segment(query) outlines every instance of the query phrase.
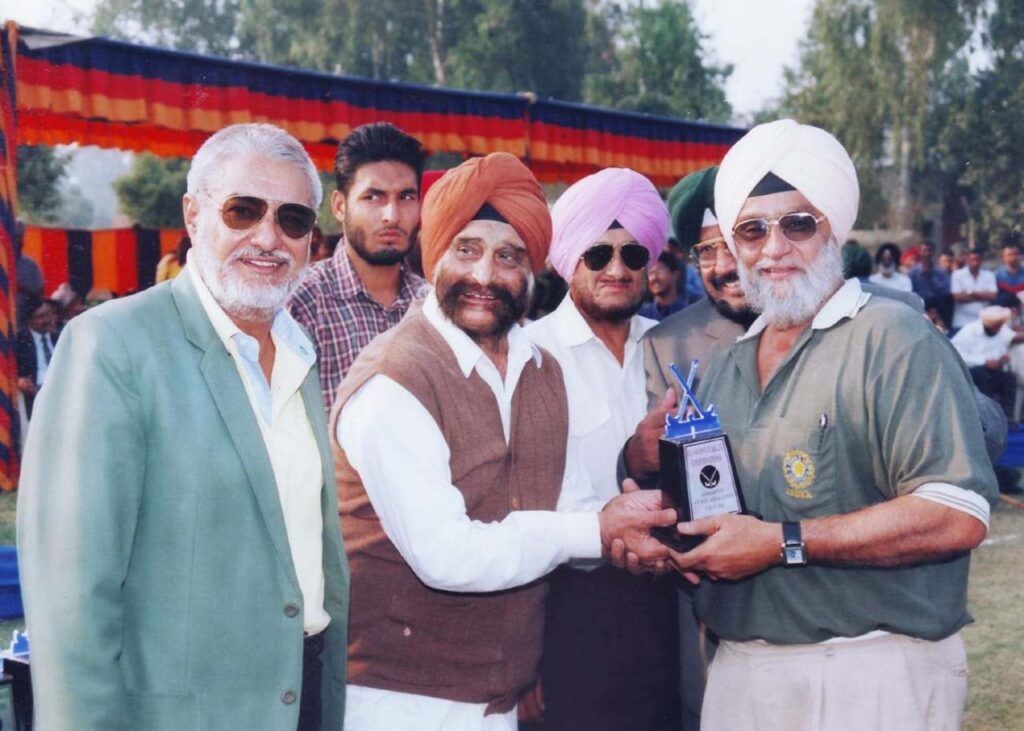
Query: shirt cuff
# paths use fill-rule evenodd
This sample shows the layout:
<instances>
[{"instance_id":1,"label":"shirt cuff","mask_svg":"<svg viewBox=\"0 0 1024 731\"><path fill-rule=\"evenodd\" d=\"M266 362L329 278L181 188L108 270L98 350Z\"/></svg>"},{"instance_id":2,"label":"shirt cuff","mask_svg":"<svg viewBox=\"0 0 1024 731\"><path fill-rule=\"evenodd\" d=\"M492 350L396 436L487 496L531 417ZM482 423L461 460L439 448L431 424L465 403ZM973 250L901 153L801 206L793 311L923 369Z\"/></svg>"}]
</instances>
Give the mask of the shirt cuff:
<instances>
[{"instance_id":1,"label":"shirt cuff","mask_svg":"<svg viewBox=\"0 0 1024 731\"><path fill-rule=\"evenodd\" d=\"M988 528L990 521L990 506L987 500L979 494L947 483L923 483L909 494L935 502L968 514L980 521Z\"/></svg>"},{"instance_id":2,"label":"shirt cuff","mask_svg":"<svg viewBox=\"0 0 1024 731\"><path fill-rule=\"evenodd\" d=\"M602 555L599 518L597 512L563 512L558 514L564 519L564 545L570 559L600 559Z\"/></svg>"}]
</instances>

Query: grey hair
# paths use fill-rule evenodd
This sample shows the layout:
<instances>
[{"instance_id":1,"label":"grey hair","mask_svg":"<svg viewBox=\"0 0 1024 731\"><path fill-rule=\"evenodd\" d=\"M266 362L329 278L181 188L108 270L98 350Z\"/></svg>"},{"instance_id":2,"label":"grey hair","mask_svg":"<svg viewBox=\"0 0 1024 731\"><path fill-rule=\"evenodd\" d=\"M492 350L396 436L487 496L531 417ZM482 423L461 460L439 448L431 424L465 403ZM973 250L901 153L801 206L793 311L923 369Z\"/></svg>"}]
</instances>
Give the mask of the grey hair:
<instances>
[{"instance_id":1,"label":"grey hair","mask_svg":"<svg viewBox=\"0 0 1024 731\"><path fill-rule=\"evenodd\" d=\"M293 164L303 172L308 179L312 196L312 208L317 211L322 200L323 192L319 175L308 153L298 140L281 128L273 125L261 123L244 123L225 127L208 138L201 146L192 159L187 178L187 192L193 195L207 188L219 165L227 157L233 155L258 155Z\"/></svg>"}]
</instances>

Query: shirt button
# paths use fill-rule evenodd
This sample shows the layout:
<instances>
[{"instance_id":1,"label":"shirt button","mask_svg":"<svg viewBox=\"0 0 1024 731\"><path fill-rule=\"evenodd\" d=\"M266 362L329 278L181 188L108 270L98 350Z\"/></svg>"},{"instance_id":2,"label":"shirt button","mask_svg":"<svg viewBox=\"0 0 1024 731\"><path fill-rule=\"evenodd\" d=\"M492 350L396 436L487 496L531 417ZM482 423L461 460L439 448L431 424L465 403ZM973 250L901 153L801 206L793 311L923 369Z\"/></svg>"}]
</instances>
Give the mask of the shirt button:
<instances>
[{"instance_id":1,"label":"shirt button","mask_svg":"<svg viewBox=\"0 0 1024 731\"><path fill-rule=\"evenodd\" d=\"M295 692L291 690L286 690L281 697L282 702L287 705L291 705L297 700L297 696Z\"/></svg>"},{"instance_id":2,"label":"shirt button","mask_svg":"<svg viewBox=\"0 0 1024 731\"><path fill-rule=\"evenodd\" d=\"M299 606L293 603L287 603L284 608L284 613L286 617L292 618L296 617L299 613Z\"/></svg>"},{"instance_id":3,"label":"shirt button","mask_svg":"<svg viewBox=\"0 0 1024 731\"><path fill-rule=\"evenodd\" d=\"M520 502L518 498L519 497L513 497L511 500L511 507L514 509L518 510L520 507Z\"/></svg>"},{"instance_id":4,"label":"shirt button","mask_svg":"<svg viewBox=\"0 0 1024 731\"><path fill-rule=\"evenodd\" d=\"M412 631L410 627L406 626L403 630L403 636L408 637L412 636Z\"/></svg>"}]
</instances>

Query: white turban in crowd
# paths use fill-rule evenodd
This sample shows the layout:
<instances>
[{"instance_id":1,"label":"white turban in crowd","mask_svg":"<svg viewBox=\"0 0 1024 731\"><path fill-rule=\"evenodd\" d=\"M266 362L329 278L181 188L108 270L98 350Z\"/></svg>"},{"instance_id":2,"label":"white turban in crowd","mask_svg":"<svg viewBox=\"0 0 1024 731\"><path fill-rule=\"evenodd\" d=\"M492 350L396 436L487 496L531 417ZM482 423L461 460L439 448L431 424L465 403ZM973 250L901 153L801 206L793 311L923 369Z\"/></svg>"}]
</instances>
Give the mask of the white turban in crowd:
<instances>
[{"instance_id":1,"label":"white turban in crowd","mask_svg":"<svg viewBox=\"0 0 1024 731\"><path fill-rule=\"evenodd\" d=\"M565 191L552 208L553 236L548 258L556 272L567 282L571 281L581 255L617 222L650 252L650 265L654 263L667 242L670 222L668 209L654 185L644 176L632 170L623 168L608 168L580 180Z\"/></svg>"},{"instance_id":2,"label":"white turban in crowd","mask_svg":"<svg viewBox=\"0 0 1024 731\"><path fill-rule=\"evenodd\" d=\"M750 193L767 174L772 173L796 189L828 219L835 238L841 244L847 239L857 215L859 200L859 188L855 167L848 153L836 138L824 130L786 118L754 127L733 146L724 157L717 175L714 191L715 207L723 234L734 256L736 251L732 230Z\"/></svg>"}]
</instances>

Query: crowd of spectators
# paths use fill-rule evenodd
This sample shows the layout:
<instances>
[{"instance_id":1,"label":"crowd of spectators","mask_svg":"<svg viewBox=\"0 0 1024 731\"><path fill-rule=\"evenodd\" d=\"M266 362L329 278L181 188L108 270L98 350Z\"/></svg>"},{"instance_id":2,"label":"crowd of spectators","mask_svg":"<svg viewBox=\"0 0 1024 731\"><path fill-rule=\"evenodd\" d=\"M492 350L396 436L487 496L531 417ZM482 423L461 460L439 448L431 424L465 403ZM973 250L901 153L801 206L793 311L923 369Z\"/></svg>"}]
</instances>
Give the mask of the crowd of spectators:
<instances>
[{"instance_id":1,"label":"crowd of spectators","mask_svg":"<svg viewBox=\"0 0 1024 731\"><path fill-rule=\"evenodd\" d=\"M978 389L1001 405L1011 430L1019 427L1024 399L1024 322L1022 315L1024 276L1019 246L1010 240L1000 250L1001 263L985 262L985 251L957 245L941 252L928 240L904 251L893 242L882 243L872 259L867 250L851 239L844 248L844 264L847 274L878 285L916 294L921 298L927 316L940 331L947 335L969 368Z\"/></svg>"}]
</instances>

